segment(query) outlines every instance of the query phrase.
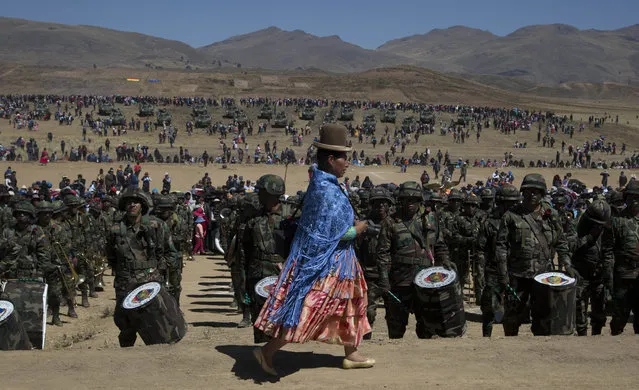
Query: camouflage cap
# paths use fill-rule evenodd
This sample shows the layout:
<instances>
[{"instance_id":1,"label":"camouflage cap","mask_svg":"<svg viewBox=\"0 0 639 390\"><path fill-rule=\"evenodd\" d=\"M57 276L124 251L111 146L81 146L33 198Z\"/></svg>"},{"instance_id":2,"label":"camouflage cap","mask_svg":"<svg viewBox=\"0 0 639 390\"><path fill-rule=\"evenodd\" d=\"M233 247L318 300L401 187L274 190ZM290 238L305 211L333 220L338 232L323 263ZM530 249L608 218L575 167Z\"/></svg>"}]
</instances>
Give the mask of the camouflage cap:
<instances>
[{"instance_id":1,"label":"camouflage cap","mask_svg":"<svg viewBox=\"0 0 639 390\"><path fill-rule=\"evenodd\" d=\"M167 195L161 195L153 199L155 209L174 209L175 207L175 203L171 197Z\"/></svg>"},{"instance_id":2,"label":"camouflage cap","mask_svg":"<svg viewBox=\"0 0 639 390\"><path fill-rule=\"evenodd\" d=\"M267 174L260 177L257 181L255 187L257 189L266 191L268 194L278 196L285 194L285 185L284 181L280 176L272 174Z\"/></svg>"},{"instance_id":3,"label":"camouflage cap","mask_svg":"<svg viewBox=\"0 0 639 390\"><path fill-rule=\"evenodd\" d=\"M505 184L498 188L496 195L496 199L499 201L519 201L521 198L520 191L514 185L510 184Z\"/></svg>"},{"instance_id":4,"label":"camouflage cap","mask_svg":"<svg viewBox=\"0 0 639 390\"><path fill-rule=\"evenodd\" d=\"M118 206L120 210L124 211L126 206L126 201L131 198L135 198L141 202L143 210L143 214L153 207L153 203L151 197L145 192L138 188L128 188L122 193L120 195L118 203Z\"/></svg>"},{"instance_id":5,"label":"camouflage cap","mask_svg":"<svg viewBox=\"0 0 639 390\"><path fill-rule=\"evenodd\" d=\"M15 214L20 212L29 214L30 215L34 218L36 217L36 210L32 203L28 201L18 201L13 208L13 213Z\"/></svg>"},{"instance_id":6,"label":"camouflage cap","mask_svg":"<svg viewBox=\"0 0 639 390\"><path fill-rule=\"evenodd\" d=\"M35 207L38 214L41 213L45 213L50 212L48 213L53 213L54 209L54 207L52 203L48 201L41 201L37 203Z\"/></svg>"},{"instance_id":7,"label":"camouflage cap","mask_svg":"<svg viewBox=\"0 0 639 390\"><path fill-rule=\"evenodd\" d=\"M391 192L386 189L382 187L375 187L370 190L370 195L369 200L370 202L377 201L387 201L393 204L395 203L394 198L393 199Z\"/></svg>"},{"instance_id":8,"label":"camouflage cap","mask_svg":"<svg viewBox=\"0 0 639 390\"><path fill-rule=\"evenodd\" d=\"M455 188L451 189L447 199L449 200L447 201L458 200L462 200L464 199L463 195L460 190L459 190Z\"/></svg>"},{"instance_id":9,"label":"camouflage cap","mask_svg":"<svg viewBox=\"0 0 639 390\"><path fill-rule=\"evenodd\" d=\"M478 205L481 203L481 199L477 196L475 194L471 193L464 199L464 204L474 205Z\"/></svg>"},{"instance_id":10,"label":"camouflage cap","mask_svg":"<svg viewBox=\"0 0 639 390\"><path fill-rule=\"evenodd\" d=\"M403 182L399 187L398 198L415 198L422 199L422 189L421 185L414 181Z\"/></svg>"},{"instance_id":11,"label":"camouflage cap","mask_svg":"<svg viewBox=\"0 0 639 390\"><path fill-rule=\"evenodd\" d=\"M540 174L536 173L532 173L525 176L520 187L521 192L522 191L529 188L541 190L546 194L547 188L545 178Z\"/></svg>"}]
</instances>

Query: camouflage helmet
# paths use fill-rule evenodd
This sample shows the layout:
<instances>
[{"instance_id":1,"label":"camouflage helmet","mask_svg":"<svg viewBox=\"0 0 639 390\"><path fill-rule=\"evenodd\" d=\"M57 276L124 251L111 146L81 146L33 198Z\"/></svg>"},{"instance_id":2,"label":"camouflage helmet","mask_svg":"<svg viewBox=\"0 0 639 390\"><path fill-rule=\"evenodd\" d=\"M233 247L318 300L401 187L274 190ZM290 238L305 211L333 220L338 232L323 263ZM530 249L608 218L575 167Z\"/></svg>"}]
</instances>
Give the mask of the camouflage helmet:
<instances>
[{"instance_id":1,"label":"camouflage helmet","mask_svg":"<svg viewBox=\"0 0 639 390\"><path fill-rule=\"evenodd\" d=\"M155 209L174 209L175 207L175 203L172 198L168 195L161 195L156 198L153 199Z\"/></svg>"},{"instance_id":2,"label":"camouflage helmet","mask_svg":"<svg viewBox=\"0 0 639 390\"><path fill-rule=\"evenodd\" d=\"M38 214L43 213L53 213L54 211L54 207L52 203L47 201L39 201L41 202L37 202L36 206L35 206L37 215Z\"/></svg>"},{"instance_id":3,"label":"camouflage helmet","mask_svg":"<svg viewBox=\"0 0 639 390\"><path fill-rule=\"evenodd\" d=\"M63 196L63 201L68 208L72 208L79 207L83 206L85 203L83 199L75 195L70 194Z\"/></svg>"},{"instance_id":4,"label":"camouflage helmet","mask_svg":"<svg viewBox=\"0 0 639 390\"><path fill-rule=\"evenodd\" d=\"M442 196L439 192L432 192L429 200L430 202L439 203L443 203L444 201L444 200Z\"/></svg>"},{"instance_id":5,"label":"camouflage helmet","mask_svg":"<svg viewBox=\"0 0 639 390\"><path fill-rule=\"evenodd\" d=\"M496 195L496 199L499 201L518 201L521 199L520 192L514 185L510 184L505 184L498 188Z\"/></svg>"},{"instance_id":6,"label":"camouflage helmet","mask_svg":"<svg viewBox=\"0 0 639 390\"><path fill-rule=\"evenodd\" d=\"M460 201L464 199L463 195L459 189L454 188L452 189L451 189L449 194L448 197L448 201L456 200L460 200Z\"/></svg>"},{"instance_id":7,"label":"camouflage helmet","mask_svg":"<svg viewBox=\"0 0 639 390\"><path fill-rule=\"evenodd\" d=\"M30 215L34 218L36 217L36 210L32 203L28 201L18 201L13 208L13 213L15 214L21 212L26 213Z\"/></svg>"},{"instance_id":8,"label":"camouflage helmet","mask_svg":"<svg viewBox=\"0 0 639 390\"><path fill-rule=\"evenodd\" d=\"M570 197L564 194L557 194L552 199L554 204L559 205L565 205L570 203Z\"/></svg>"},{"instance_id":9,"label":"camouflage helmet","mask_svg":"<svg viewBox=\"0 0 639 390\"><path fill-rule=\"evenodd\" d=\"M543 191L543 193L546 193L547 189L545 178L540 174L536 173L532 173L525 176L520 187L520 191L522 191L529 188L536 189Z\"/></svg>"},{"instance_id":10,"label":"camouflage helmet","mask_svg":"<svg viewBox=\"0 0 639 390\"><path fill-rule=\"evenodd\" d=\"M375 187L370 190L370 195L369 200L370 202L377 201L387 201L393 204L395 203L394 198L393 199L391 192L386 189L382 187Z\"/></svg>"},{"instance_id":11,"label":"camouflage helmet","mask_svg":"<svg viewBox=\"0 0 639 390\"><path fill-rule=\"evenodd\" d=\"M422 190L421 185L414 181L403 182L399 187L398 196L399 199L406 198L417 198L421 200L423 195L422 194Z\"/></svg>"},{"instance_id":12,"label":"camouflage helmet","mask_svg":"<svg viewBox=\"0 0 639 390\"><path fill-rule=\"evenodd\" d=\"M491 200L494 198L494 194L492 190L488 188L481 189L480 196L482 200L483 201L487 200Z\"/></svg>"},{"instance_id":13,"label":"camouflage helmet","mask_svg":"<svg viewBox=\"0 0 639 390\"><path fill-rule=\"evenodd\" d=\"M599 224L608 224L610 220L611 216L611 210L609 205L605 201L601 200L595 200L589 205L584 214L586 216L593 222Z\"/></svg>"},{"instance_id":14,"label":"camouflage helmet","mask_svg":"<svg viewBox=\"0 0 639 390\"><path fill-rule=\"evenodd\" d=\"M626 186L624 192L624 197L628 195L639 195L639 181L637 180L631 180Z\"/></svg>"},{"instance_id":15,"label":"camouflage helmet","mask_svg":"<svg viewBox=\"0 0 639 390\"><path fill-rule=\"evenodd\" d=\"M102 198L102 202L105 204L109 204L115 207L119 206L118 205L115 197L114 197L110 195L106 195Z\"/></svg>"},{"instance_id":16,"label":"camouflage helmet","mask_svg":"<svg viewBox=\"0 0 639 390\"><path fill-rule=\"evenodd\" d=\"M480 205L481 201L479 197L472 193L471 192L464 200L464 204L475 205Z\"/></svg>"},{"instance_id":17,"label":"camouflage helmet","mask_svg":"<svg viewBox=\"0 0 639 390\"><path fill-rule=\"evenodd\" d=\"M609 199L609 203L612 205L617 204L615 203L623 202L623 193L619 191L611 191L607 193L610 194Z\"/></svg>"},{"instance_id":18,"label":"camouflage helmet","mask_svg":"<svg viewBox=\"0 0 639 390\"><path fill-rule=\"evenodd\" d=\"M53 213L56 214L66 211L68 209L64 202L60 200L52 201Z\"/></svg>"},{"instance_id":19,"label":"camouflage helmet","mask_svg":"<svg viewBox=\"0 0 639 390\"><path fill-rule=\"evenodd\" d=\"M256 189L263 190L267 193L271 195L280 196L285 193L285 185L284 181L280 176L272 174L267 174L260 177L257 181L255 187Z\"/></svg>"},{"instance_id":20,"label":"camouflage helmet","mask_svg":"<svg viewBox=\"0 0 639 390\"><path fill-rule=\"evenodd\" d=\"M134 198L140 201L142 205L142 211L145 215L153 206L152 198L145 192L138 188L129 188L120 194L118 202L118 207L121 211L125 211L126 201L131 198Z\"/></svg>"}]
</instances>

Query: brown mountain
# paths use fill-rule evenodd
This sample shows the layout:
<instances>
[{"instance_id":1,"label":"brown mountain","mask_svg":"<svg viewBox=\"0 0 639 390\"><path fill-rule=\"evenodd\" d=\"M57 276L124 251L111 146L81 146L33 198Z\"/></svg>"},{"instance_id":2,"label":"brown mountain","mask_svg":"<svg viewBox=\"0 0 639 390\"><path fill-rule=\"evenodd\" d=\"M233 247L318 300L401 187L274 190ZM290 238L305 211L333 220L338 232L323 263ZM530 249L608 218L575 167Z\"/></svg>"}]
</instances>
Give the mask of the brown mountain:
<instances>
[{"instance_id":1,"label":"brown mountain","mask_svg":"<svg viewBox=\"0 0 639 390\"><path fill-rule=\"evenodd\" d=\"M192 47L179 41L169 40L132 32L126 32L91 26L56 24L0 17L0 57L4 61L43 66L57 66L90 67L94 64L100 67L143 67L147 64L159 66L184 68L187 64L204 64L208 62L206 57L201 55Z\"/></svg>"},{"instance_id":2,"label":"brown mountain","mask_svg":"<svg viewBox=\"0 0 639 390\"><path fill-rule=\"evenodd\" d=\"M198 51L211 57L215 60L227 61L233 63L238 63L245 67L251 67L273 69L315 68L333 72L351 72L371 69L383 66L406 63L414 63L415 61L398 55L368 50L353 44L345 42L337 36L318 37L299 30L285 31L275 27L270 27L265 29L242 35L235 36L223 41L199 48Z\"/></svg>"},{"instance_id":3,"label":"brown mountain","mask_svg":"<svg viewBox=\"0 0 639 390\"><path fill-rule=\"evenodd\" d=\"M537 83L559 83L576 81L634 83L639 81L639 25L611 31L581 30L571 26L558 24L523 27L504 37L498 37L484 31L462 27L455 27L444 30L434 30L426 34L390 41L379 47L378 51L405 56L414 60L420 65L431 69L479 75L492 75L513 76Z\"/></svg>"}]
</instances>

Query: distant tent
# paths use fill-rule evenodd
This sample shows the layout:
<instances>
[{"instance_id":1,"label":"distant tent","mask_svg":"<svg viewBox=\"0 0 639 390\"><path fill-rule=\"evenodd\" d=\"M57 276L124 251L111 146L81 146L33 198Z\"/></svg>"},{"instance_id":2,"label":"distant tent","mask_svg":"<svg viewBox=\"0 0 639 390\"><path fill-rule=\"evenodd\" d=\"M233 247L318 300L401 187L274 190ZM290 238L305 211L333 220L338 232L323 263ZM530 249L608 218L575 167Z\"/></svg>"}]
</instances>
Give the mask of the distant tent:
<instances>
[{"instance_id":1,"label":"distant tent","mask_svg":"<svg viewBox=\"0 0 639 390\"><path fill-rule=\"evenodd\" d=\"M138 78L128 78L125 80L132 82L138 82L141 80Z\"/></svg>"},{"instance_id":2,"label":"distant tent","mask_svg":"<svg viewBox=\"0 0 639 390\"><path fill-rule=\"evenodd\" d=\"M161 82L160 81L159 79L149 79L148 82L157 83Z\"/></svg>"}]
</instances>

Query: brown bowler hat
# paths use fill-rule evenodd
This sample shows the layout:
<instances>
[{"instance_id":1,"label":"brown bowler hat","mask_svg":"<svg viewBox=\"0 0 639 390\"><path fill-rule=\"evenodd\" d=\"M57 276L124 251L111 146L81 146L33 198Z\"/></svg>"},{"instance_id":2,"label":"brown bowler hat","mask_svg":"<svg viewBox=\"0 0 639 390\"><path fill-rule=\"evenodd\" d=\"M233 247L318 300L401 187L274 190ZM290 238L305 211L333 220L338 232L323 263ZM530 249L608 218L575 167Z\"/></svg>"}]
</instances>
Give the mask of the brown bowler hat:
<instances>
[{"instance_id":1,"label":"brown bowler hat","mask_svg":"<svg viewBox=\"0 0 639 390\"><path fill-rule=\"evenodd\" d=\"M352 148L347 146L348 129L344 126L339 124L327 124L320 128L320 134L319 141L313 142L313 145L320 149L343 152L348 152L352 151Z\"/></svg>"}]
</instances>

